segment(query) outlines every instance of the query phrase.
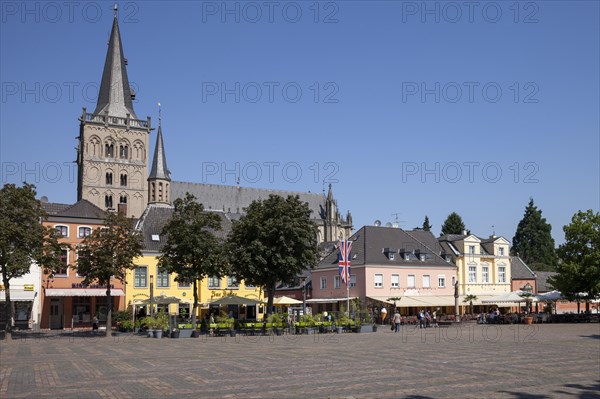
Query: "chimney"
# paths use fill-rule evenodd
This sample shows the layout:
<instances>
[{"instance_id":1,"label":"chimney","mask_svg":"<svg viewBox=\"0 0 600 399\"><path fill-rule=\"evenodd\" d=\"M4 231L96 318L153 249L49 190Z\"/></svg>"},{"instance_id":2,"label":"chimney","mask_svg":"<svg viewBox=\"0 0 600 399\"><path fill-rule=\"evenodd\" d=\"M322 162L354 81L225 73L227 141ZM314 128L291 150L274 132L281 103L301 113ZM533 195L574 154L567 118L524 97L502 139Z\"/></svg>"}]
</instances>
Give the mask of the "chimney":
<instances>
[{"instance_id":1,"label":"chimney","mask_svg":"<svg viewBox=\"0 0 600 399\"><path fill-rule=\"evenodd\" d=\"M461 234L466 236L467 234L467 230L463 230L462 232L463 233Z\"/></svg>"},{"instance_id":2,"label":"chimney","mask_svg":"<svg viewBox=\"0 0 600 399\"><path fill-rule=\"evenodd\" d=\"M127 215L127 204L125 203L119 203L118 206L118 213L122 215Z\"/></svg>"}]
</instances>

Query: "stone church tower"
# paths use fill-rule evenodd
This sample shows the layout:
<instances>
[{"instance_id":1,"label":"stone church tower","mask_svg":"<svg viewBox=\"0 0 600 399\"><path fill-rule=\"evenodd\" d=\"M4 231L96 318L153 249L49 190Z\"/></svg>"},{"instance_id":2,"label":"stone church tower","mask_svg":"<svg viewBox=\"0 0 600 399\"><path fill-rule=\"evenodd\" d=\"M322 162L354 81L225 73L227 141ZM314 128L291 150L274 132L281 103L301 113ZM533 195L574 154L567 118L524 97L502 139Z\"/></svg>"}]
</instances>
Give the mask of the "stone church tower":
<instances>
[{"instance_id":1,"label":"stone church tower","mask_svg":"<svg viewBox=\"0 0 600 399\"><path fill-rule=\"evenodd\" d=\"M102 209L115 209L125 204L128 217L140 217L147 204L148 189L147 185L148 167L147 153L151 128L151 119L139 120L133 108L133 101L135 94L130 87L126 70L127 60L124 55L118 24L116 5L115 12L96 108L93 113L88 113L84 107L80 121L80 131L78 147L78 200L86 199Z\"/></svg>"}]
</instances>

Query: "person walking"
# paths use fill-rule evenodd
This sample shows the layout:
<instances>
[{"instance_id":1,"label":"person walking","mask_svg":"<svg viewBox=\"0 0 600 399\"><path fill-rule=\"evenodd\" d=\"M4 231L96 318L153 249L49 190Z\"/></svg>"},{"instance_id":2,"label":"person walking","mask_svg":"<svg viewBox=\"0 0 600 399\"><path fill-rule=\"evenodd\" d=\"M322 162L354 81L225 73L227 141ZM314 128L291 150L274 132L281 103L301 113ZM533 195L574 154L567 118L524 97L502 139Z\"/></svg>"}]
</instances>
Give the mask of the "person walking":
<instances>
[{"instance_id":1,"label":"person walking","mask_svg":"<svg viewBox=\"0 0 600 399\"><path fill-rule=\"evenodd\" d=\"M98 316L94 316L92 322L92 333L95 334L98 332L98 325L99 321L97 317Z\"/></svg>"},{"instance_id":2,"label":"person walking","mask_svg":"<svg viewBox=\"0 0 600 399\"><path fill-rule=\"evenodd\" d=\"M400 330L401 322L401 316L397 308L396 309L393 318L393 322L395 326L395 331L397 334Z\"/></svg>"}]
</instances>

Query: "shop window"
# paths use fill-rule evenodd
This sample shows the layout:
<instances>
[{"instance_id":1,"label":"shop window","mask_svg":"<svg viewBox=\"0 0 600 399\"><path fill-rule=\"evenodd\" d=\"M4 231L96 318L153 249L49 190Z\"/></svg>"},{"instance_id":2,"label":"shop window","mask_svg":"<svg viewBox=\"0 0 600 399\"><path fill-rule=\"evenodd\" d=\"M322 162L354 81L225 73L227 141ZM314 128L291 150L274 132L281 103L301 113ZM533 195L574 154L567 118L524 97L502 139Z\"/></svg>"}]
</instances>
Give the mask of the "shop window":
<instances>
[{"instance_id":1,"label":"shop window","mask_svg":"<svg viewBox=\"0 0 600 399\"><path fill-rule=\"evenodd\" d=\"M91 323L91 297L73 297L73 305L72 307L73 321L75 324L80 323Z\"/></svg>"}]
</instances>

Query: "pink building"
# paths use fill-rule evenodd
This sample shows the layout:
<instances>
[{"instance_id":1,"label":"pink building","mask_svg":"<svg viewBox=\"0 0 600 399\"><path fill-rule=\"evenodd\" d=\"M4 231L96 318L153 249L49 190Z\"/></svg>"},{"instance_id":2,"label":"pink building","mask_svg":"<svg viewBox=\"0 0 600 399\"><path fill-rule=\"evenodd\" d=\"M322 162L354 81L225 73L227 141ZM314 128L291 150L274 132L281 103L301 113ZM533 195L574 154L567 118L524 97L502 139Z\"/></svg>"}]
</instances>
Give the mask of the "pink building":
<instances>
[{"instance_id":1,"label":"pink building","mask_svg":"<svg viewBox=\"0 0 600 399\"><path fill-rule=\"evenodd\" d=\"M384 306L390 311L395 301L402 315L415 315L420 309L452 314L454 303L454 284L456 277L457 267L447 260L438 241L432 233L421 230L406 231L399 228L364 226L353 235L351 275L349 297L359 298L363 304L377 312ZM347 286L340 279L337 261L338 251L334 251L322 260L312 274L312 298L309 302L313 308L313 313L345 309Z\"/></svg>"}]
</instances>

